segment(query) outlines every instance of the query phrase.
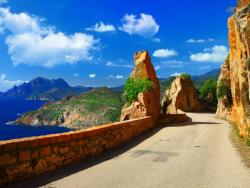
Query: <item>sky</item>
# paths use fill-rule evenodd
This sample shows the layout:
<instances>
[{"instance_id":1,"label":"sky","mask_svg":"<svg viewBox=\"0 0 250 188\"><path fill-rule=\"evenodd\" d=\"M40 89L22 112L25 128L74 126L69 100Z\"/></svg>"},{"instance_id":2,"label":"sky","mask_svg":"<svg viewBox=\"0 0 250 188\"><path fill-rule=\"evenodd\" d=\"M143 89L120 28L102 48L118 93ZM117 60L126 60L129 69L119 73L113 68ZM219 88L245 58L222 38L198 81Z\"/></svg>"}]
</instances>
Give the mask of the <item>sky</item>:
<instances>
[{"instance_id":1,"label":"sky","mask_svg":"<svg viewBox=\"0 0 250 188\"><path fill-rule=\"evenodd\" d=\"M5 91L16 85L21 84L37 77L45 77L50 79L63 78L72 86L80 85L89 86L121 86L129 76L133 68L133 56L136 51L148 50L159 78L165 78L185 72L194 75L199 75L220 67L228 53L228 36L227 21L237 0L184 0L180 1L166 0L119 0L38 0L34 1L26 0L0 0L0 91Z\"/></svg>"}]
</instances>

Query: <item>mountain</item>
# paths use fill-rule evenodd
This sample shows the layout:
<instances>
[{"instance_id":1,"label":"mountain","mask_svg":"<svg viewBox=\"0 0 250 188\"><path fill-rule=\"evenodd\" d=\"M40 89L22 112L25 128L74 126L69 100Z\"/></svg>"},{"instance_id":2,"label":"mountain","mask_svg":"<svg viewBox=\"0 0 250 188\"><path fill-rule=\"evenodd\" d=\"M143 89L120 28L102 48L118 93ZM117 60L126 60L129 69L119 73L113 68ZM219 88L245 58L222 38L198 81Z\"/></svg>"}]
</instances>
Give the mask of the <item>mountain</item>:
<instances>
[{"instance_id":1,"label":"mountain","mask_svg":"<svg viewBox=\"0 0 250 188\"><path fill-rule=\"evenodd\" d=\"M52 80L40 77L38 77L28 82L23 84L19 86L15 86L11 89L5 92L1 93L0 94L1 97L9 97L22 98L30 100L47 100L51 101L63 99L65 97L69 95L72 95L88 91L94 89L90 87L81 87L83 86L72 87L64 80L60 78L58 79L52 79Z\"/></svg>"},{"instance_id":2,"label":"mountain","mask_svg":"<svg viewBox=\"0 0 250 188\"><path fill-rule=\"evenodd\" d=\"M46 104L38 110L26 113L16 121L18 124L35 125L61 125L76 129L89 128L98 125L114 122L119 120L120 115L123 104L122 98L120 92L116 92L111 89L106 87L101 87L78 95L72 96L67 97L60 101L52 102Z\"/></svg>"},{"instance_id":3,"label":"mountain","mask_svg":"<svg viewBox=\"0 0 250 188\"><path fill-rule=\"evenodd\" d=\"M195 86L198 88L207 80L212 78L213 79L218 80L220 72L220 69L215 69L211 71L201 75L193 76L192 75L192 79L193 81Z\"/></svg>"}]
</instances>

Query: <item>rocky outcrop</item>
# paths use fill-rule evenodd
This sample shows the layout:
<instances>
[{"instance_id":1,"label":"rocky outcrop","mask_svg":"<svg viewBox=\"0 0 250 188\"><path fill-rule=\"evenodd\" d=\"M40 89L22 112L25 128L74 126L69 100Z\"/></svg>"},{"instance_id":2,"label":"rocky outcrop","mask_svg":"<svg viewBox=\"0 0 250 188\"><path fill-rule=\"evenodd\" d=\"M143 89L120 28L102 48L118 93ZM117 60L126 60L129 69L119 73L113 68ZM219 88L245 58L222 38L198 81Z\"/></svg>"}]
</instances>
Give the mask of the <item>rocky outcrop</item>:
<instances>
[{"instance_id":1,"label":"rocky outcrop","mask_svg":"<svg viewBox=\"0 0 250 188\"><path fill-rule=\"evenodd\" d=\"M198 101L198 96L196 88L195 88L191 79L186 77L178 76L173 82L170 88L171 89L166 90L165 95L161 103L162 107L162 114L175 114L182 113L182 111L187 112L196 112L201 110L201 104L199 100Z\"/></svg>"},{"instance_id":2,"label":"rocky outcrop","mask_svg":"<svg viewBox=\"0 0 250 188\"><path fill-rule=\"evenodd\" d=\"M229 34L230 56L229 61L230 73L231 89L233 102L231 114L231 120L236 124L239 129L240 134L243 136L247 136L248 132L247 130L250 125L250 71L249 73L250 65L250 0L239 0L234 15L229 18L228 22ZM220 102L218 108L221 108L221 104Z\"/></svg>"},{"instance_id":3,"label":"rocky outcrop","mask_svg":"<svg viewBox=\"0 0 250 188\"><path fill-rule=\"evenodd\" d=\"M151 59L148 52L146 51L140 51L142 52L137 52L134 57L134 62L135 66L133 71L131 75L131 78L136 79L140 79L147 78L147 79L152 81L153 85L152 89L149 90L139 94L136 100L130 105L127 104L123 107L120 120L122 121L132 119L148 116L152 116L155 122L159 121L160 113L160 88L159 81L157 77L152 62L151 64Z\"/></svg>"},{"instance_id":4,"label":"rocky outcrop","mask_svg":"<svg viewBox=\"0 0 250 188\"><path fill-rule=\"evenodd\" d=\"M230 99L226 96L222 96L224 97L218 99L218 103L217 108L216 115L224 119L231 120L231 104L227 104L232 100ZM227 83L231 83L230 76L230 72L229 55L228 57L225 61L223 65L221 66L221 70L220 75L218 80L218 84L219 83L226 81ZM217 88L217 92L218 94L218 90Z\"/></svg>"}]
</instances>

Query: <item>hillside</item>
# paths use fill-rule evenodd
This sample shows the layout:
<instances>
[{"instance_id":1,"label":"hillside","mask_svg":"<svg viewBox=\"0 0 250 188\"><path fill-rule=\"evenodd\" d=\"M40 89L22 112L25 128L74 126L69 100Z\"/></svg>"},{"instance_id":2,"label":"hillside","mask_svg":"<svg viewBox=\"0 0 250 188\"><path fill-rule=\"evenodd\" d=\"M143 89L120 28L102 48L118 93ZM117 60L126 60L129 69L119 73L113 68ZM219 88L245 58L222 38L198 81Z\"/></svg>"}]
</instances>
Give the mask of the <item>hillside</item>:
<instances>
[{"instance_id":1,"label":"hillside","mask_svg":"<svg viewBox=\"0 0 250 188\"><path fill-rule=\"evenodd\" d=\"M50 101L59 100L63 99L65 96L77 94L91 90L92 89L94 88L89 87L73 87L69 86L67 82L64 80L60 78L58 79L54 79L50 80L45 78L39 77L34 79L27 83L25 83L19 86L15 86L11 89L3 93L0 93L1 98L2 97L9 97L22 98L30 100L46 100Z\"/></svg>"},{"instance_id":2,"label":"hillside","mask_svg":"<svg viewBox=\"0 0 250 188\"><path fill-rule=\"evenodd\" d=\"M49 103L45 105L37 111L29 112L25 114L15 122L19 124L36 125L61 125L66 126L72 128L79 129L91 127L112 122L118 121L123 103L122 104L121 92L115 92L108 88L102 87L76 96L68 97L61 101Z\"/></svg>"}]
</instances>

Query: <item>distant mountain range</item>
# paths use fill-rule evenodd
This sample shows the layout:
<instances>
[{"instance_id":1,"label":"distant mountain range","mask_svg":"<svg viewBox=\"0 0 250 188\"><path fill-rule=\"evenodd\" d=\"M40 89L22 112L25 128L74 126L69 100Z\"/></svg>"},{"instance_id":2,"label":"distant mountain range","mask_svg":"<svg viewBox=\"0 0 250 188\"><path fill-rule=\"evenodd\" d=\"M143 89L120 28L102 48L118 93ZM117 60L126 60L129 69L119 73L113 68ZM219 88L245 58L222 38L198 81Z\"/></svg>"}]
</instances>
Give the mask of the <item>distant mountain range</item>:
<instances>
[{"instance_id":1,"label":"distant mountain range","mask_svg":"<svg viewBox=\"0 0 250 188\"><path fill-rule=\"evenodd\" d=\"M11 89L5 92L1 93L0 92L0 97L10 97L21 98L29 100L49 100L51 101L56 100L60 100L69 95L72 95L81 93L92 90L94 88L90 87L82 87L84 86L71 87L65 80L60 78L58 79L52 79L52 80L40 77L34 79L27 83L25 83L19 86L15 86Z\"/></svg>"},{"instance_id":2,"label":"distant mountain range","mask_svg":"<svg viewBox=\"0 0 250 188\"><path fill-rule=\"evenodd\" d=\"M0 92L0 97L10 97L21 98L29 100L44 100L51 101L60 100L67 96L72 95L83 93L92 90L96 88L90 87L79 86L73 87L68 84L65 80L61 78L57 79L52 79L52 80L40 77L34 79L27 83L25 83L19 86L15 86L11 89L5 92ZM217 80L219 76L220 69L216 69L201 75L196 76L192 76L192 79L196 87L200 87L207 79L212 78ZM161 92L162 94L170 85L175 77L170 77L166 79L160 78ZM122 92L125 86L119 86L117 87L109 88L115 92Z\"/></svg>"}]
</instances>

